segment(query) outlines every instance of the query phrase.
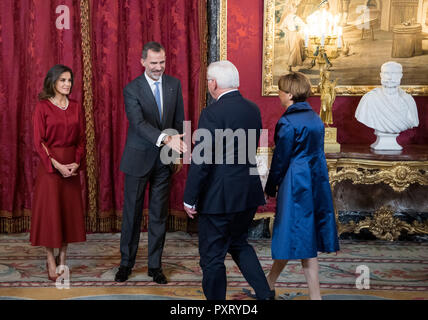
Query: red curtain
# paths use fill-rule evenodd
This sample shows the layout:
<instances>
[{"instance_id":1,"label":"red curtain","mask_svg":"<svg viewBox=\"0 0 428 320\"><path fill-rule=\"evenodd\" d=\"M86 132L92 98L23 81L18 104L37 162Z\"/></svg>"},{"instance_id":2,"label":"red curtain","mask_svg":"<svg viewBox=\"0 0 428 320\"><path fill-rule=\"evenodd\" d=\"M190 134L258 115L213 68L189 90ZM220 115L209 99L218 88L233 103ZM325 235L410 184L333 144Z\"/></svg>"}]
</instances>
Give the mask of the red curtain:
<instances>
[{"instance_id":1,"label":"red curtain","mask_svg":"<svg viewBox=\"0 0 428 320\"><path fill-rule=\"evenodd\" d=\"M100 232L120 229L120 220L123 201L124 177L119 168L121 157L125 143L128 124L124 108L123 93L124 86L144 72L140 62L143 45L149 41L157 41L166 48L166 73L180 79L182 85L186 120L194 120L198 118L201 105L205 92L205 78L202 74L206 67L200 59L205 53L201 46L201 31L201 19L206 9L205 1L195 0L149 1L132 0L126 1L106 0L104 1L93 1L91 9L93 63L94 114L99 189L98 199ZM173 182L170 203L170 214L185 217L182 207L182 198L186 173L186 168L173 178ZM148 199L146 194L146 209Z\"/></svg>"},{"instance_id":2,"label":"red curtain","mask_svg":"<svg viewBox=\"0 0 428 320\"><path fill-rule=\"evenodd\" d=\"M125 115L122 91L125 85L143 72L140 62L142 46L147 41L158 41L165 47L167 59L166 73L179 78L182 84L186 120L191 120L194 129L205 98L206 38L206 1L196 0L168 0L162 1L150 0L90 0L90 18L91 61L89 67L92 72L92 92L85 92L92 94L95 146L96 168L92 168L96 179L96 227L89 230L106 232L119 230L123 203L123 174L118 170L125 142L128 123ZM62 0L0 0L0 7L0 155L0 232L20 232L29 230L31 211L32 190L37 166L39 161L33 149L31 115L46 74L50 67L58 63L70 66L74 70L75 80L72 97L83 104L83 69L89 68L83 63L82 34L80 4L86 1ZM186 165L173 179L170 207L172 215L185 217L182 207L182 197L187 169ZM59 5L66 5L70 11L70 29L60 30L56 28L56 21L60 14L55 11ZM86 176L82 174L83 194L87 208L91 190L88 186Z\"/></svg>"},{"instance_id":3,"label":"red curtain","mask_svg":"<svg viewBox=\"0 0 428 320\"><path fill-rule=\"evenodd\" d=\"M71 0L1 0L0 5L0 150L0 232L18 232L28 229L31 213L31 204L33 185L38 163L38 159L33 148L31 115L37 100L37 94L41 91L44 78L49 68L58 63L68 65L75 72L75 80L72 97L78 101L82 101L82 75L80 21L79 2ZM70 18L70 28L61 30L56 27L56 21L60 14L55 13L58 5L65 5L69 8Z\"/></svg>"}]
</instances>

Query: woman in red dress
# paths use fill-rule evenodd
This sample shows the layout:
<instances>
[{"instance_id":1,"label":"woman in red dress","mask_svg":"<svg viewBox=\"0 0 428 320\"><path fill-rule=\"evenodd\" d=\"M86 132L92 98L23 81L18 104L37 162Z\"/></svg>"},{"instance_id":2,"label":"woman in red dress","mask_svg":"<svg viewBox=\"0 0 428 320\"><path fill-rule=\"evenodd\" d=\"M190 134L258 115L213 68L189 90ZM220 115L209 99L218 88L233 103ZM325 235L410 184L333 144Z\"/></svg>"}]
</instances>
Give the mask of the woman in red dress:
<instances>
[{"instance_id":1,"label":"woman in red dress","mask_svg":"<svg viewBox=\"0 0 428 320\"><path fill-rule=\"evenodd\" d=\"M33 198L30 240L33 246L46 246L48 276L50 280L55 281L58 276L57 271L57 264L65 266L67 243L86 241L85 220L83 210L80 179L78 172L84 155L84 134L83 119L80 106L76 101L68 99L73 85L73 74L71 69L62 65L56 65L50 69L45 78L43 91L39 95L39 101L36 106L33 115L34 145L40 159L40 162L36 179ZM59 256L54 257L54 248L59 248Z\"/></svg>"}]
</instances>

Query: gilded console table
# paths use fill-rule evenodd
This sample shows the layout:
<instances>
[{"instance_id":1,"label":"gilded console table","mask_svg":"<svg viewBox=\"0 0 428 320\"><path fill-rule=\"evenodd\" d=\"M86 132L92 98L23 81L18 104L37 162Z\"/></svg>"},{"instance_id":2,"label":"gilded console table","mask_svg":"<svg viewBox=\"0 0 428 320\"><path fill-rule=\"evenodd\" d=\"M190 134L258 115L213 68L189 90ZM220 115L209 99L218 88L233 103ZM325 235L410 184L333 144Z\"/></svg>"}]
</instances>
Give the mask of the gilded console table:
<instances>
[{"instance_id":1,"label":"gilded console table","mask_svg":"<svg viewBox=\"0 0 428 320\"><path fill-rule=\"evenodd\" d=\"M422 185L428 185L428 145L412 145L404 147L403 151L395 152L374 152L369 146L351 145L342 145L340 152L326 154L329 176L332 192L338 183L345 180L351 180L353 184L376 184L383 183L389 185L395 192L401 192L407 189L410 184L416 183ZM421 233L428 234L428 220L422 223L414 221L411 225L393 216L392 210L386 207L382 208L374 212L374 216L357 223L353 222L345 225L339 222L337 210L335 213L338 227L338 233L351 232L358 233L363 229L367 229L374 234L377 238L391 241L397 239L403 229L407 230L410 234L417 233Z\"/></svg>"}]
</instances>

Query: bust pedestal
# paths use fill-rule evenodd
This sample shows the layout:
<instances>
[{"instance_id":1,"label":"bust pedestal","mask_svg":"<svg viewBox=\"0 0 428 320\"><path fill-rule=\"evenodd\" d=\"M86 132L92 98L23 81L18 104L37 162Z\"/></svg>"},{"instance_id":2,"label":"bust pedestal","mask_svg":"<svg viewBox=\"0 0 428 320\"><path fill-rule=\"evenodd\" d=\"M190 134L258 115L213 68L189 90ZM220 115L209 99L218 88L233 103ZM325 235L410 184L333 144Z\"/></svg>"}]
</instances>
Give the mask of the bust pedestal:
<instances>
[{"instance_id":1,"label":"bust pedestal","mask_svg":"<svg viewBox=\"0 0 428 320\"><path fill-rule=\"evenodd\" d=\"M396 139L399 134L393 133L386 133L375 130L375 132L374 132L377 137L376 141L372 144L370 146L372 149L377 150L402 150L402 147L397 143Z\"/></svg>"}]
</instances>

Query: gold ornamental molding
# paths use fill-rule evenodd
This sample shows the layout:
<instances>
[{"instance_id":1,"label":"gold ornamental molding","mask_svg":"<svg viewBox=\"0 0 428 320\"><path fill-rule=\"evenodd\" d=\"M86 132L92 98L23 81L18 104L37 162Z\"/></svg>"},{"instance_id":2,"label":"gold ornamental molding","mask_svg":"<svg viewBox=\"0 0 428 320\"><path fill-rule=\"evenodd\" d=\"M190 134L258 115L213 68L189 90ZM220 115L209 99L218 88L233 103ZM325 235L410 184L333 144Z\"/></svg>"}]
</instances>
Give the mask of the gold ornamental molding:
<instances>
[{"instance_id":1,"label":"gold ornamental molding","mask_svg":"<svg viewBox=\"0 0 428 320\"><path fill-rule=\"evenodd\" d=\"M384 183L390 186L395 192L401 192L407 189L410 184L416 183L422 185L428 185L428 161L376 161L356 159L327 159L327 163L329 172L329 178L332 190L337 183L346 180L351 180L353 184L375 184Z\"/></svg>"},{"instance_id":2,"label":"gold ornamental molding","mask_svg":"<svg viewBox=\"0 0 428 320\"><path fill-rule=\"evenodd\" d=\"M264 34L263 43L263 56L262 79L262 96L278 96L278 86L273 84L273 76L274 54L275 26L275 0L264 0L264 15L263 36Z\"/></svg>"},{"instance_id":3,"label":"gold ornamental molding","mask_svg":"<svg viewBox=\"0 0 428 320\"><path fill-rule=\"evenodd\" d=\"M394 213L390 207L381 207L380 209L374 212L373 217L369 217L358 223L352 221L348 224L344 226L342 224L342 229L340 233L347 232L359 233L363 229L367 229L379 239L390 241L398 240L402 230L406 230L410 234L421 233L428 234L428 220L424 223L415 221L411 224L409 224L395 217L394 218Z\"/></svg>"},{"instance_id":4,"label":"gold ornamental molding","mask_svg":"<svg viewBox=\"0 0 428 320\"><path fill-rule=\"evenodd\" d=\"M357 159L327 159L327 164L329 173L329 177L332 193L337 183L342 181L349 180L354 184L366 184L370 185L375 184L384 183L390 186L395 192L403 192L412 184L428 185L428 161L376 161ZM384 207L374 212L373 218L367 218L359 223L351 222L348 224L341 224L338 220L338 213L335 207L335 212L338 230L339 235L346 232L358 233L363 229L367 229L379 239L391 241L398 239L402 230L407 230L409 234L419 233L428 234L428 220L424 223L416 222L409 224L394 217L391 208Z\"/></svg>"},{"instance_id":5,"label":"gold ornamental molding","mask_svg":"<svg viewBox=\"0 0 428 320\"><path fill-rule=\"evenodd\" d=\"M332 192L338 183L349 179L353 184L375 184L384 183L388 185L396 192L404 192L411 184L428 185L428 161L386 161L355 159L345 159L327 159L330 184ZM347 224L340 223L335 205L334 207L338 232L339 235L343 233L359 233L362 229L367 229L379 239L391 241L398 239L402 230L406 230L410 234L428 234L428 221L422 222L413 221L412 225L395 217L392 208L388 207L382 207L373 213L373 217L369 217L357 223L353 221ZM270 161L272 157L274 148L268 147L258 148L257 155L264 156L268 159L267 167L270 167ZM274 213L270 212L258 213L254 219L270 218L270 230L272 235L272 228L274 217Z\"/></svg>"},{"instance_id":6,"label":"gold ornamental molding","mask_svg":"<svg viewBox=\"0 0 428 320\"><path fill-rule=\"evenodd\" d=\"M92 78L91 47L90 9L89 2L91 0L81 0L80 2L82 43L83 61L83 87L84 97L83 101L85 113L86 127L86 156L87 170L88 198L88 208L86 222L87 229L93 232L97 231L97 180L95 134L93 112L93 101Z\"/></svg>"},{"instance_id":7,"label":"gold ornamental molding","mask_svg":"<svg viewBox=\"0 0 428 320\"><path fill-rule=\"evenodd\" d=\"M273 227L275 215L275 212L260 212L262 213L258 213L254 216L254 220L259 220L268 218L269 220L269 230L271 237L273 233Z\"/></svg>"},{"instance_id":8,"label":"gold ornamental molding","mask_svg":"<svg viewBox=\"0 0 428 320\"><path fill-rule=\"evenodd\" d=\"M274 148L272 147L258 147L257 151L257 155L267 155L271 157L273 154L273 152Z\"/></svg>"},{"instance_id":9,"label":"gold ornamental molding","mask_svg":"<svg viewBox=\"0 0 428 320\"><path fill-rule=\"evenodd\" d=\"M220 12L218 21L217 26L218 24L218 30L217 37L219 40L219 60L227 60L227 0L220 0Z\"/></svg>"},{"instance_id":10,"label":"gold ornamental molding","mask_svg":"<svg viewBox=\"0 0 428 320\"><path fill-rule=\"evenodd\" d=\"M201 40L200 43L200 59L201 67L199 77L199 115L201 114L202 110L206 105L207 99L206 93L208 92L207 80L206 76L208 63L208 58L207 54L202 54L207 52L208 42L208 38L207 9L207 0L203 0L203 5L199 4L199 36Z\"/></svg>"}]
</instances>

